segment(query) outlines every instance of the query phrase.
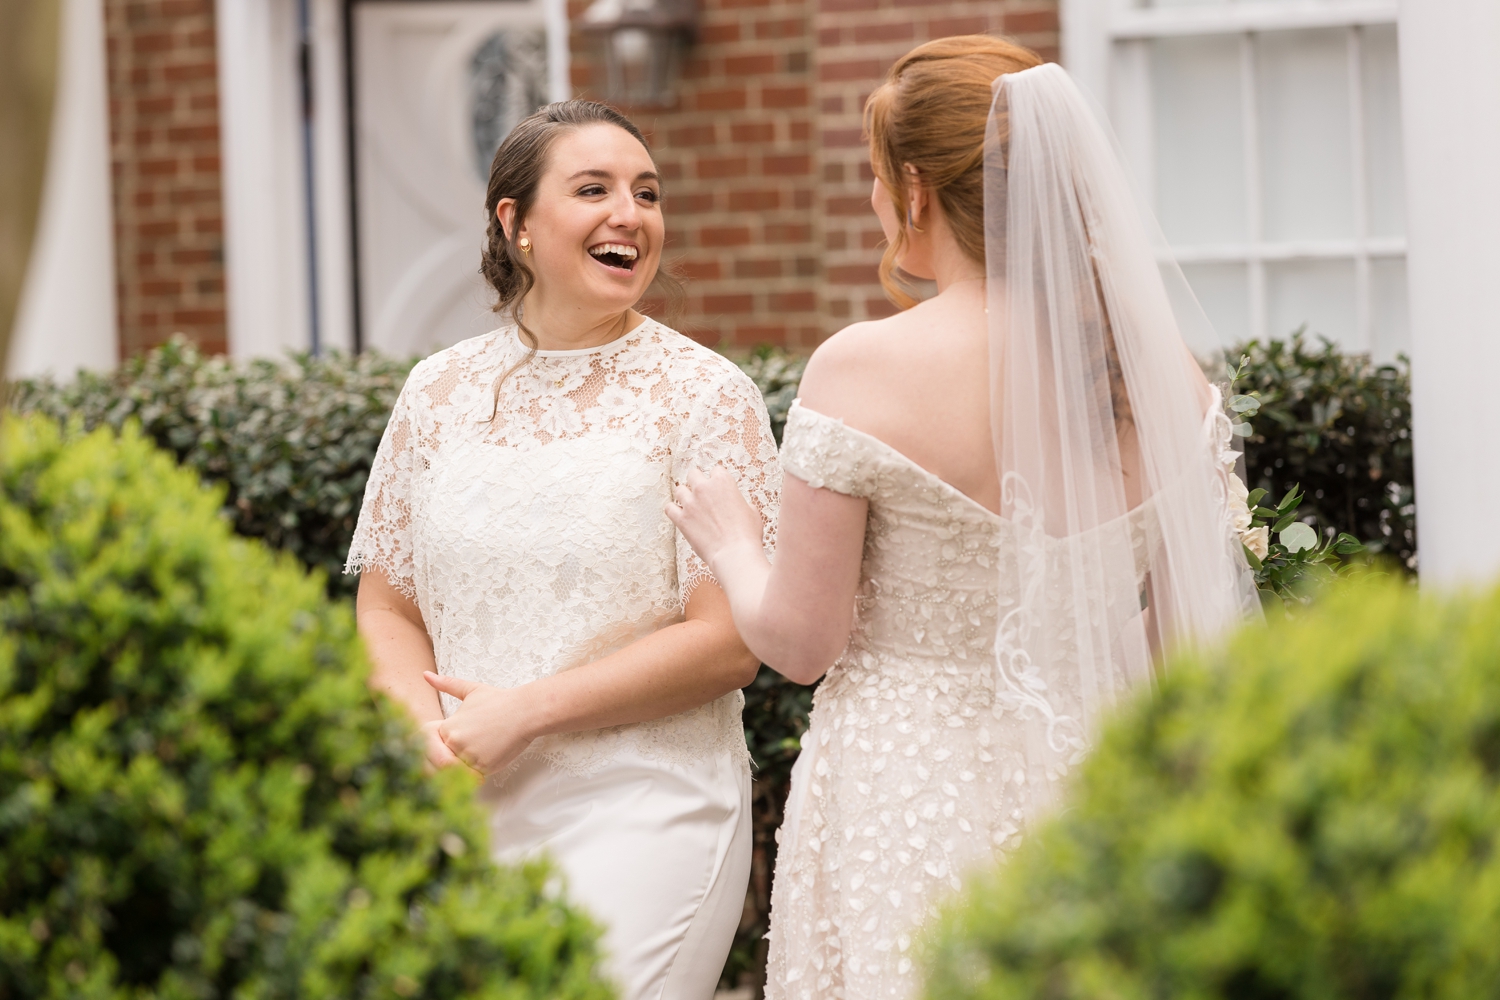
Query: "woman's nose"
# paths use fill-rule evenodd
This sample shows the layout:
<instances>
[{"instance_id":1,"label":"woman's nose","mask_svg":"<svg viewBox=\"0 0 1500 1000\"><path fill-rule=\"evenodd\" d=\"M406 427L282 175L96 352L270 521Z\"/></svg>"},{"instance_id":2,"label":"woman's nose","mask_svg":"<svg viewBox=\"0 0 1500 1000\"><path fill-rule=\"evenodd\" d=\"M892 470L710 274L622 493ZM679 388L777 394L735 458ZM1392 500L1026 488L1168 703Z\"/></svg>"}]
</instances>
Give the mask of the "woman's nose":
<instances>
[{"instance_id":1,"label":"woman's nose","mask_svg":"<svg viewBox=\"0 0 1500 1000\"><path fill-rule=\"evenodd\" d=\"M640 212L638 204L630 192L625 192L612 199L612 210L609 223L612 227L634 229L639 227Z\"/></svg>"}]
</instances>

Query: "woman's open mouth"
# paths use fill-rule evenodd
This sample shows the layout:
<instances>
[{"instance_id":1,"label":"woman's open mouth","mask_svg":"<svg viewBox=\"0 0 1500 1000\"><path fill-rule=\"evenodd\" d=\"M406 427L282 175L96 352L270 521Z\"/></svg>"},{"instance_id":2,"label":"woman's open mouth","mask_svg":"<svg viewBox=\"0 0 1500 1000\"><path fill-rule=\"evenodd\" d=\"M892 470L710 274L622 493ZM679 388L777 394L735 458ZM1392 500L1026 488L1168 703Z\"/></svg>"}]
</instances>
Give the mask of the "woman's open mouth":
<instances>
[{"instance_id":1,"label":"woman's open mouth","mask_svg":"<svg viewBox=\"0 0 1500 1000\"><path fill-rule=\"evenodd\" d=\"M629 273L633 271L638 255L637 247L619 243L604 243L589 248L588 253L607 267Z\"/></svg>"}]
</instances>

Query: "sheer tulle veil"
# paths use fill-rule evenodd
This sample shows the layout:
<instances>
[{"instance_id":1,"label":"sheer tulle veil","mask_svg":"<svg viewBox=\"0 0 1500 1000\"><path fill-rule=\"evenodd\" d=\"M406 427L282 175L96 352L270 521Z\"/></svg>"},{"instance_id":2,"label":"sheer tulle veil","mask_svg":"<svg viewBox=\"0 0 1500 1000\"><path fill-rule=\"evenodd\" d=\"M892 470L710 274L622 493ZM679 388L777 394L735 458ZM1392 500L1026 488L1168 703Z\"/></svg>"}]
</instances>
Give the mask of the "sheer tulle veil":
<instances>
[{"instance_id":1,"label":"sheer tulle veil","mask_svg":"<svg viewBox=\"0 0 1500 1000\"><path fill-rule=\"evenodd\" d=\"M1149 684L1162 652L1212 640L1259 610L1255 590L1231 520L1230 431L1217 388L1210 385L1188 345L1211 344L1212 330L1174 264L1164 258L1158 229L1131 189L1109 136L1066 71L1049 63L996 79L984 157L987 288L993 431L1004 515L1016 529L1021 584L1018 603L1003 609L996 644L1000 704L1027 728L1027 799L1037 808L1053 801L1057 784L1090 746L1104 711L1128 690Z\"/></svg>"}]
</instances>

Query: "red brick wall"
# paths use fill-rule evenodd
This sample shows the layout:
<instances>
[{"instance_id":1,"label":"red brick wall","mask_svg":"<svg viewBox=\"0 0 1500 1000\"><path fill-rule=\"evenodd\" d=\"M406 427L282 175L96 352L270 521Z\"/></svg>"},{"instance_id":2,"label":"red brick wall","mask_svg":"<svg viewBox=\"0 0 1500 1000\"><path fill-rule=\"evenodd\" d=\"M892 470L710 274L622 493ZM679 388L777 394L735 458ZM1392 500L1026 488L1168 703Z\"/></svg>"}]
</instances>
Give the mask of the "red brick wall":
<instances>
[{"instance_id":1,"label":"red brick wall","mask_svg":"<svg viewBox=\"0 0 1500 1000\"><path fill-rule=\"evenodd\" d=\"M874 178L861 132L863 104L895 59L921 43L950 35L988 33L1004 35L1054 60L1058 53L1058 25L1056 0L820 0L816 20L818 71L815 100L818 115L820 171L819 195L825 243L823 252L824 306L830 332L852 322L889 315L895 309L883 295L876 274L884 237L869 202Z\"/></svg>"},{"instance_id":2,"label":"red brick wall","mask_svg":"<svg viewBox=\"0 0 1500 1000\"><path fill-rule=\"evenodd\" d=\"M872 179L860 130L864 100L896 57L932 37L979 32L1005 34L1055 59L1058 43L1056 0L701 0L699 32L670 108L624 108L648 133L666 180L669 251L690 280L685 330L709 343L742 348L769 342L806 351L846 324L891 312L875 277L881 234L868 201ZM598 42L574 34L573 83L582 96L602 96L603 74ZM587 4L574 0L570 14L575 20Z\"/></svg>"},{"instance_id":3,"label":"red brick wall","mask_svg":"<svg viewBox=\"0 0 1500 1000\"><path fill-rule=\"evenodd\" d=\"M685 331L709 344L746 346L767 343L808 349L824 336L818 296L820 234L817 227L810 0L702 0L698 40L689 51L672 107L623 107L647 133L664 180L669 259L674 259L689 282ZM598 41L574 35L573 82L582 95L601 97L603 74ZM570 14L575 20L587 4L575 2Z\"/></svg>"},{"instance_id":4,"label":"red brick wall","mask_svg":"<svg viewBox=\"0 0 1500 1000\"><path fill-rule=\"evenodd\" d=\"M120 345L122 356L140 352L182 331L207 351L225 352L226 341L216 48L212 0L105 0Z\"/></svg>"}]
</instances>

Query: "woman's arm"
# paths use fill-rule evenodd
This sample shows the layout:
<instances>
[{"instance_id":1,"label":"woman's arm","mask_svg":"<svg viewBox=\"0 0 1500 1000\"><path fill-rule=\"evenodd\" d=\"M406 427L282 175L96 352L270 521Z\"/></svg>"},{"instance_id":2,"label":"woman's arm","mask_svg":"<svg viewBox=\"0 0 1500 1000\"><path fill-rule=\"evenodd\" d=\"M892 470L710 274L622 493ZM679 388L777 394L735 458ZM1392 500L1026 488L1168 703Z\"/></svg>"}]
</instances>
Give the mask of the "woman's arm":
<instances>
[{"instance_id":1,"label":"woman's arm","mask_svg":"<svg viewBox=\"0 0 1500 1000\"><path fill-rule=\"evenodd\" d=\"M438 696L423 680L424 673L435 669L433 650L420 611L415 602L395 588L382 571L368 566L361 574L356 603L357 623L373 665L369 683L372 688L386 694L406 708L419 725L428 761L437 768L455 763L457 759L438 733L437 728L444 718Z\"/></svg>"},{"instance_id":2,"label":"woman's arm","mask_svg":"<svg viewBox=\"0 0 1500 1000\"><path fill-rule=\"evenodd\" d=\"M853 623L854 602L860 576L868 501L808 485L790 474L784 480L775 564L769 563L762 548L760 516L745 502L731 476L717 471L708 475L690 474L688 486L676 490L677 504L668 506L668 514L724 587L735 623L750 650L783 675L799 683L811 683L823 675L843 650Z\"/></svg>"},{"instance_id":3,"label":"woman's arm","mask_svg":"<svg viewBox=\"0 0 1500 1000\"><path fill-rule=\"evenodd\" d=\"M723 590L707 580L695 587L686 604L684 621L657 631L602 659L515 688L505 689L427 672L425 678L430 687L464 700L461 709L436 729L457 758L486 775L505 768L536 738L546 735L602 728L666 717L708 703L753 681L759 662L738 637Z\"/></svg>"}]
</instances>

